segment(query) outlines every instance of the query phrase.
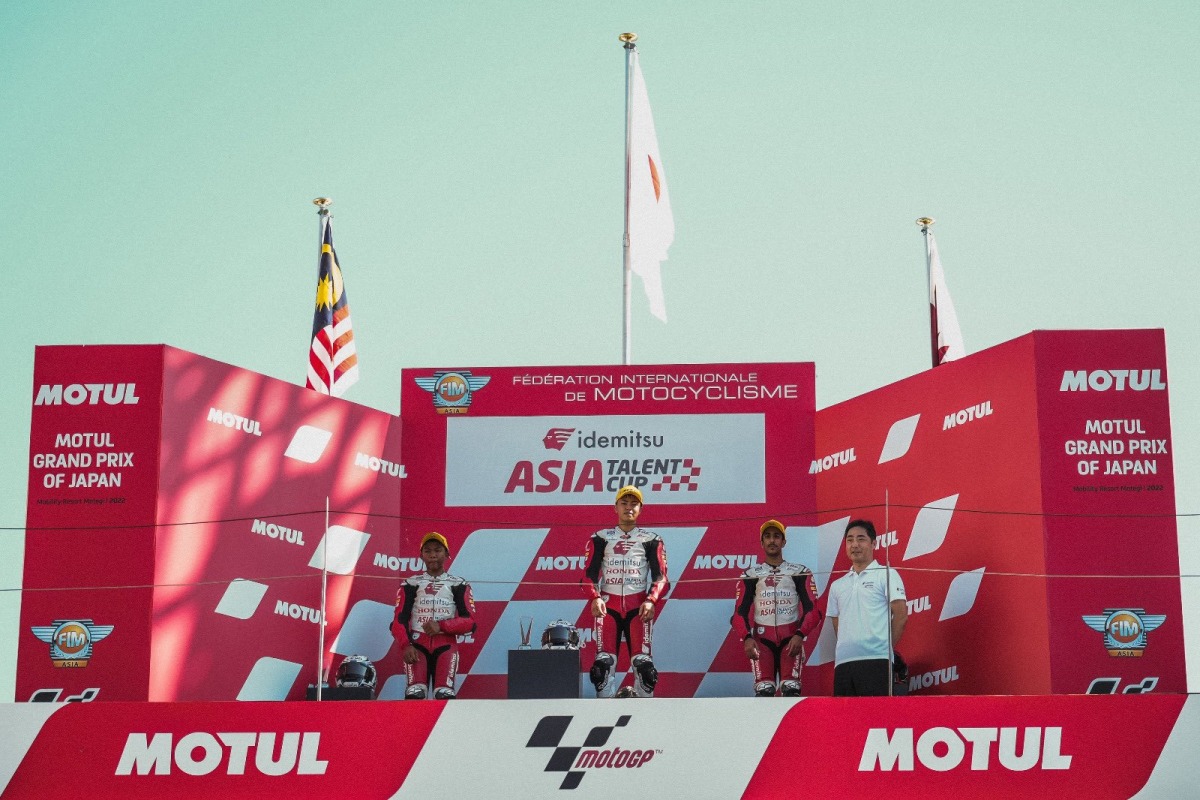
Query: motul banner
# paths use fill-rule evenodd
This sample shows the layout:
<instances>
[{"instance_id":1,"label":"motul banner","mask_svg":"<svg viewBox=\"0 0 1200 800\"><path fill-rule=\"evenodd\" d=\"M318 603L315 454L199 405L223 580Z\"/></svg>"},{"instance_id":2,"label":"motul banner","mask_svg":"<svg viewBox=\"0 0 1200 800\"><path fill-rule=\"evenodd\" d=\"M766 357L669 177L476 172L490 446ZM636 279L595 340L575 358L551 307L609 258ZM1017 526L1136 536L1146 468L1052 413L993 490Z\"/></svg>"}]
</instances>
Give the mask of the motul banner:
<instances>
[{"instance_id":1,"label":"motul banner","mask_svg":"<svg viewBox=\"0 0 1200 800\"><path fill-rule=\"evenodd\" d=\"M1132 331L1036 332L1037 374L1047 571L1056 577L1047 582L1054 693L1080 692L1095 678L1118 677L1131 684L1157 678L1158 690L1185 691L1186 686L1170 420L1168 375L1162 330Z\"/></svg>"},{"instance_id":2,"label":"motul banner","mask_svg":"<svg viewBox=\"0 0 1200 800\"><path fill-rule=\"evenodd\" d=\"M323 798L348 794L365 799L446 794L475 797L603 797L626 796L779 798L803 791L814 796L916 796L932 798L1051 796L1059 798L1179 798L1193 795L1194 744L1200 733L1200 697L1180 695L1117 696L740 699L656 699L637 703L562 700L291 703L37 703L0 706L7 744L0 755L0 798L44 798L62 794L64 785L83 786L92 798L154 798L166 796Z\"/></svg>"},{"instance_id":3,"label":"motul banner","mask_svg":"<svg viewBox=\"0 0 1200 800\"><path fill-rule=\"evenodd\" d=\"M907 690L927 694L1038 694L1104 691L1186 691L1165 354L1161 331L1039 331L818 412L816 472L823 547L820 567L840 573L848 566L840 541L845 524L854 517L872 518L880 532L876 559L899 569L907 591L908 624L898 648L908 665ZM832 629L827 624L808 664L827 666L810 688L820 694L831 690Z\"/></svg>"},{"instance_id":4,"label":"motul banner","mask_svg":"<svg viewBox=\"0 0 1200 800\"><path fill-rule=\"evenodd\" d=\"M117 700L146 699L150 650L150 606L155 565L154 528L158 491L159 424L162 392L162 348L158 346L104 347L38 347L32 391L27 524L17 672L17 700L27 700L37 689L51 689L78 696L104 688L105 697Z\"/></svg>"},{"instance_id":5,"label":"motul banner","mask_svg":"<svg viewBox=\"0 0 1200 800\"><path fill-rule=\"evenodd\" d=\"M35 369L27 547L17 681L17 699L299 699L320 674L349 653L363 654L398 672L402 665L386 661L394 643L388 629L395 594L400 482L403 478L397 418L164 346L38 347ZM325 650L319 647L324 572Z\"/></svg>"}]
</instances>

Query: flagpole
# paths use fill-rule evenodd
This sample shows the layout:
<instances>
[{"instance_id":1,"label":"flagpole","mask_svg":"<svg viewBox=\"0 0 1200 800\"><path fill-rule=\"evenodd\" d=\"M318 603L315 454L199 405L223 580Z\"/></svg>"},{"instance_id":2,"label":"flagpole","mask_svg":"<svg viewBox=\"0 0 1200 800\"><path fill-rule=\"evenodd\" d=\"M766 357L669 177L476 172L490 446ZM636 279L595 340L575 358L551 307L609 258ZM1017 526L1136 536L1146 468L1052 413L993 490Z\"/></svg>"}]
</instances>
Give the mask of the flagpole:
<instances>
[{"instance_id":1,"label":"flagpole","mask_svg":"<svg viewBox=\"0 0 1200 800\"><path fill-rule=\"evenodd\" d=\"M326 229L330 213L329 208L333 201L329 198L325 197L318 197L311 202L318 207L318 283L320 279L321 261ZM318 685L317 695L317 700L321 699L320 695L321 691ZM332 395L332 387L331 385L325 393ZM318 285L318 293L320 288Z\"/></svg>"},{"instance_id":2,"label":"flagpole","mask_svg":"<svg viewBox=\"0 0 1200 800\"><path fill-rule=\"evenodd\" d=\"M927 275L926 290L927 302L932 281L931 266L932 252L930 242L931 233L930 228L935 222L934 218L923 217L916 219L916 223L920 228L924 239L926 259ZM936 309L933 304L929 302L931 342L932 367L937 367L939 363L937 335L937 326Z\"/></svg>"},{"instance_id":3,"label":"flagpole","mask_svg":"<svg viewBox=\"0 0 1200 800\"><path fill-rule=\"evenodd\" d=\"M622 341L623 365L631 365L631 272L630 249L630 198L631 176L631 94L632 90L631 67L633 54L636 50L637 33L622 33L619 37L626 54L625 65L625 160L624 205L623 262L623 336Z\"/></svg>"},{"instance_id":4,"label":"flagpole","mask_svg":"<svg viewBox=\"0 0 1200 800\"><path fill-rule=\"evenodd\" d=\"M328 217L330 213L329 208L333 201L329 198L323 197L318 197L311 202L318 207L319 234L318 247L318 253L320 251L324 236L324 228Z\"/></svg>"},{"instance_id":5,"label":"flagpole","mask_svg":"<svg viewBox=\"0 0 1200 800\"><path fill-rule=\"evenodd\" d=\"M322 540L321 548L322 552L322 574L318 643L319 653L318 660L317 701L322 700L322 687L327 681L328 673L324 666L325 636L325 625L327 602L327 586L328 578L327 555L329 540L329 508L330 502L327 494L325 502L325 534Z\"/></svg>"},{"instance_id":6,"label":"flagpole","mask_svg":"<svg viewBox=\"0 0 1200 800\"><path fill-rule=\"evenodd\" d=\"M888 656L887 660L888 666L888 696L892 696L894 692L894 664L895 644L892 633L892 612L891 608L892 598L891 588L890 545L890 507L889 490L885 488L885 531L884 535L886 592L886 613L888 624Z\"/></svg>"}]
</instances>

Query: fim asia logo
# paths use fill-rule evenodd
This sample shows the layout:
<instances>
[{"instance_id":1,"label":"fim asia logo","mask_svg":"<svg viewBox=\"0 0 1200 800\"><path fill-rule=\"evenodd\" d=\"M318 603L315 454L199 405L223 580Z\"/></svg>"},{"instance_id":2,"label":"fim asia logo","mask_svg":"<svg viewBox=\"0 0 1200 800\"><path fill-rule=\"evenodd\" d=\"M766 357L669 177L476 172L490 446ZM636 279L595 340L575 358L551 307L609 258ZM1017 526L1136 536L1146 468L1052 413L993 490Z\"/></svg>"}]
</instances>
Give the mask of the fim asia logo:
<instances>
[{"instance_id":1,"label":"fim asia logo","mask_svg":"<svg viewBox=\"0 0 1200 800\"><path fill-rule=\"evenodd\" d=\"M50 645L50 656L55 667L68 667L77 668L86 667L92 655L93 645L110 635L115 627L111 625L95 625L92 619L81 620L54 620L52 624L47 626L31 626L31 632L40 640Z\"/></svg>"},{"instance_id":2,"label":"fim asia logo","mask_svg":"<svg viewBox=\"0 0 1200 800\"><path fill-rule=\"evenodd\" d=\"M470 405L474 392L480 390L490 382L491 378L487 376L474 376L468 371L438 371L431 377L414 379L418 386L433 395L433 405L438 414L466 414Z\"/></svg>"},{"instance_id":3,"label":"fim asia logo","mask_svg":"<svg viewBox=\"0 0 1200 800\"><path fill-rule=\"evenodd\" d=\"M561 746L562 739L573 718L572 716L546 716L540 720L527 744L527 748L541 747L553 749L544 771L566 773L559 789L568 790L577 788L588 770L611 768L637 769L643 766L662 751L658 749L623 749L619 747L604 748L615 728L627 726L632 715L622 715L613 726L596 726L590 730L581 746Z\"/></svg>"},{"instance_id":4,"label":"fim asia logo","mask_svg":"<svg viewBox=\"0 0 1200 800\"><path fill-rule=\"evenodd\" d=\"M1147 634L1155 630L1164 623L1167 615L1156 615L1146 614L1144 609L1105 609L1103 614L1095 615L1082 615L1083 622L1090 628L1104 635L1104 646L1111 657L1141 657L1147 646Z\"/></svg>"}]
</instances>

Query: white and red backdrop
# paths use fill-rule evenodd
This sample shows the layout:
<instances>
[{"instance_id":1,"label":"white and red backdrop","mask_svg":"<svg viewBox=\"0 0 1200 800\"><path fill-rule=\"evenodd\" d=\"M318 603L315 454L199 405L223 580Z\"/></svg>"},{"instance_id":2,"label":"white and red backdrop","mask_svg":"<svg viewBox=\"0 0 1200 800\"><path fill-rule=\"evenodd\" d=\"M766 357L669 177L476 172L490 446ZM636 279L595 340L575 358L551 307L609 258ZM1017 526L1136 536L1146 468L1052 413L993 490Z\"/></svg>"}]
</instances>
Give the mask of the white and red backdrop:
<instances>
[{"instance_id":1,"label":"white and red backdrop","mask_svg":"<svg viewBox=\"0 0 1200 800\"><path fill-rule=\"evenodd\" d=\"M637 484L645 500L639 523L664 537L672 588L658 609L653 641L661 697L734 696L749 692L750 680L740 645L730 628L736 576L760 556L758 525L770 516L812 525L815 481L806 471L813 453L815 398L812 364L708 364L595 367L416 369L403 371L401 406L408 474L402 484L403 541L414 547L423 531L438 530L449 538L453 557L448 569L472 582L480 627L464 652L462 697L505 697L508 650L520 644L520 618L532 617L535 636L551 621L563 619L579 626L587 650L592 636L582 586L584 549L591 532L615 525L614 496L622 485ZM795 537L794 552L800 553L805 537Z\"/></svg>"}]
</instances>

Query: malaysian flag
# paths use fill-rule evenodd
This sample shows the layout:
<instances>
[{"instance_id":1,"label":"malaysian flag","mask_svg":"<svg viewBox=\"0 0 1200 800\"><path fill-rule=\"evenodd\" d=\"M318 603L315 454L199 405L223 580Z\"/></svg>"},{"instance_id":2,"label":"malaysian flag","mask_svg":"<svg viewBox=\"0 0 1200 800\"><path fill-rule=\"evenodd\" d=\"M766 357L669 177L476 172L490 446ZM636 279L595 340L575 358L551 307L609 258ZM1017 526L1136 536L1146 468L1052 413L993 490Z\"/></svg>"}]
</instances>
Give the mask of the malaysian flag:
<instances>
[{"instance_id":1,"label":"malaysian flag","mask_svg":"<svg viewBox=\"0 0 1200 800\"><path fill-rule=\"evenodd\" d=\"M307 388L336 397L340 396L359 379L357 359L349 308L341 271L334 248L329 214L323 214L318 277L307 380Z\"/></svg>"}]
</instances>

